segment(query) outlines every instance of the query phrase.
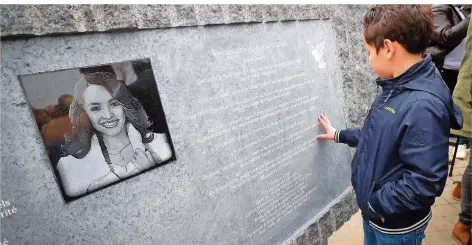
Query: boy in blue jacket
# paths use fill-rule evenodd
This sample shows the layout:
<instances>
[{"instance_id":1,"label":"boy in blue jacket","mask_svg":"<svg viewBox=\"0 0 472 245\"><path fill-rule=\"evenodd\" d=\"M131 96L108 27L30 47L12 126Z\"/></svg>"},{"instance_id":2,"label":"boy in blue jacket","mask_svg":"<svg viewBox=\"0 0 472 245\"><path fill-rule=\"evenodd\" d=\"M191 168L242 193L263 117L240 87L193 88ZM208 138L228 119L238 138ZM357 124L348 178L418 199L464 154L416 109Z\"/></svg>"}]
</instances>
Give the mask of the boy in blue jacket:
<instances>
[{"instance_id":1,"label":"boy in blue jacket","mask_svg":"<svg viewBox=\"0 0 472 245\"><path fill-rule=\"evenodd\" d=\"M431 218L431 209L436 197L441 195L447 178L448 164L448 139L450 128L458 129L462 127L462 116L458 107L454 105L449 91L432 61L430 56L424 56L433 28L433 16L431 6L411 5L377 5L364 16L364 46L369 56L370 66L379 77L375 82L383 88L373 103L362 128L350 128L343 130L336 130L331 124L327 116L323 114L318 118L326 133L318 135L316 139L328 139L357 148L351 165L352 171L351 180L364 221L364 245L421 244L426 226Z\"/></svg>"}]
</instances>

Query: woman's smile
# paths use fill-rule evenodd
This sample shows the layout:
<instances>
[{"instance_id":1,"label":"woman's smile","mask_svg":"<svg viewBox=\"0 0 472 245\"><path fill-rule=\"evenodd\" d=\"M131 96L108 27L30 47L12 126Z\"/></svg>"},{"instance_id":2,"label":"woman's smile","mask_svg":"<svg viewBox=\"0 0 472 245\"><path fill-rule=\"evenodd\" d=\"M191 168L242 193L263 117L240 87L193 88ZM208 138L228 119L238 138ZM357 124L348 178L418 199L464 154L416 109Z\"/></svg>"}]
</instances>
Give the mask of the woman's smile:
<instances>
[{"instance_id":1,"label":"woman's smile","mask_svg":"<svg viewBox=\"0 0 472 245\"><path fill-rule=\"evenodd\" d=\"M100 125L106 128L112 128L116 127L119 123L119 119L115 119L111 120L107 120L103 122L100 123Z\"/></svg>"}]
</instances>

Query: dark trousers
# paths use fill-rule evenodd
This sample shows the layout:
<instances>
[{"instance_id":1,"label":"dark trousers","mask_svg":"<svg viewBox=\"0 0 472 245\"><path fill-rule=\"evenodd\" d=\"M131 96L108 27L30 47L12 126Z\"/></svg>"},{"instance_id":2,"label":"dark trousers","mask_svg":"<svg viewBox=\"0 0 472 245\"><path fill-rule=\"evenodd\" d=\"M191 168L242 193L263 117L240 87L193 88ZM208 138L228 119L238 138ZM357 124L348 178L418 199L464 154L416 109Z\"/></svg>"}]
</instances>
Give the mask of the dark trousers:
<instances>
[{"instance_id":1,"label":"dark trousers","mask_svg":"<svg viewBox=\"0 0 472 245\"><path fill-rule=\"evenodd\" d=\"M442 78L445 82L449 89L451 94L451 96L457 83L458 75L459 71L455 70L450 70L443 68L439 69L439 70L441 74Z\"/></svg>"}]
</instances>

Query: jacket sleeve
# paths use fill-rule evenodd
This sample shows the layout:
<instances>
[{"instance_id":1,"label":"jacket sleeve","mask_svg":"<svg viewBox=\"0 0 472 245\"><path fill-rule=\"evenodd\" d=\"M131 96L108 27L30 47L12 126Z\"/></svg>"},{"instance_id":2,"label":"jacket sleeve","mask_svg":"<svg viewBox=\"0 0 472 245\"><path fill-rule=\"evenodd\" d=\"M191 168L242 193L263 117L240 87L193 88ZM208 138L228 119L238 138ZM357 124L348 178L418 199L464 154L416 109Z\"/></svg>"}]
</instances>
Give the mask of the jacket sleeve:
<instances>
[{"instance_id":1,"label":"jacket sleeve","mask_svg":"<svg viewBox=\"0 0 472 245\"><path fill-rule=\"evenodd\" d=\"M361 132L361 128L347 128L349 129L342 130L338 130L335 132L335 136L334 141L337 143L342 143L347 144L351 147L356 147L358 143Z\"/></svg>"},{"instance_id":2,"label":"jacket sleeve","mask_svg":"<svg viewBox=\"0 0 472 245\"><path fill-rule=\"evenodd\" d=\"M457 14L453 8L448 5L437 7L438 8L433 8L434 20L434 29L432 34L431 39L441 45L452 47L456 46L466 37L468 25L470 19L470 15L456 25L452 25L450 18L453 14Z\"/></svg>"},{"instance_id":3,"label":"jacket sleeve","mask_svg":"<svg viewBox=\"0 0 472 245\"><path fill-rule=\"evenodd\" d=\"M434 202L435 198L442 193L447 178L448 162L448 139L450 124L444 104L430 100L421 100L411 103L403 117L402 122L399 126L397 135L400 140L399 151L400 158L405 170L401 179L386 183L378 190L373 193L369 199L369 204L376 213L381 213L389 215L402 212L416 210L431 206Z\"/></svg>"}]
</instances>

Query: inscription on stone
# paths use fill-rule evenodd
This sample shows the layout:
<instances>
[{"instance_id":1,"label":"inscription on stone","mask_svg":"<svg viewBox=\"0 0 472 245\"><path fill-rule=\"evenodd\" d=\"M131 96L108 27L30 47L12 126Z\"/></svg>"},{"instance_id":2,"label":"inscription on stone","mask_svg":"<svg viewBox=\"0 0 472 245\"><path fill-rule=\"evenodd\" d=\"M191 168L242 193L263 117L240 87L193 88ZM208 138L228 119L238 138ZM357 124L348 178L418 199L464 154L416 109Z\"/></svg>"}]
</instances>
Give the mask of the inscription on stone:
<instances>
[{"instance_id":1,"label":"inscription on stone","mask_svg":"<svg viewBox=\"0 0 472 245\"><path fill-rule=\"evenodd\" d=\"M343 145L316 141L315 136L322 131L316 119L320 113L329 113L331 122L339 128L345 127L344 108L341 89L341 75L332 23L328 21L285 22L161 29L126 33L104 33L33 39L26 43L13 41L2 43L2 64L7 65L2 71L2 83L9 84L5 91L11 91L10 99L1 101L5 107L2 136L10 143L1 146L12 152L2 165L2 195L8 196L10 202L21 206L21 210L28 210L28 216L21 212L2 220L2 233L13 244L206 244L246 244L261 245L284 244L301 228L309 223L349 187L349 149ZM14 105L28 102L18 77L25 79L32 74L46 76L54 71L127 62L137 60L147 60L158 91L162 113L155 118L165 120L171 139L175 160L137 175L67 203L63 201L30 109ZM54 235L43 236L51 231L55 231ZM29 52L19 52L26 47ZM151 108L148 115L156 112Z\"/></svg>"},{"instance_id":2,"label":"inscription on stone","mask_svg":"<svg viewBox=\"0 0 472 245\"><path fill-rule=\"evenodd\" d=\"M227 214L217 208L209 215L218 221L218 215L229 215L246 226L240 228L246 235L243 243L257 244L281 241L284 234L273 232L291 228L289 224L306 220L300 210L306 210L313 215L319 209L327 190L323 181L331 181L335 171L322 175L327 170L324 162L335 164L347 164L348 155L347 150L331 145L340 151L334 156L329 156L326 148L314 139L319 127L316 116L327 111L334 114L333 121L342 125L342 106L338 99L340 94L332 58L333 46L327 44L324 37L293 33L298 38L283 40L279 37L270 35L245 39L238 35L210 37L214 35L209 32L206 36L212 44L210 49L203 48L194 50L194 56L201 60L190 75L180 74L178 79L189 81L189 92L185 99L193 103L182 110L185 120L173 121L179 127L194 125L200 129L190 133L186 139L192 138L186 144L192 155L183 154L182 158L197 174L194 179L202 199L217 205L222 201L229 205L236 202L243 202L238 210L224 209ZM321 55L325 64L319 65ZM319 47L315 56L312 49ZM186 62L197 61L191 57Z\"/></svg>"}]
</instances>

